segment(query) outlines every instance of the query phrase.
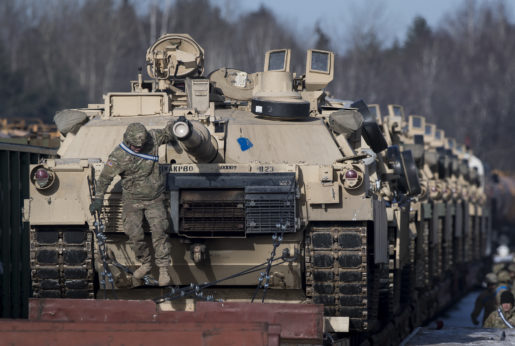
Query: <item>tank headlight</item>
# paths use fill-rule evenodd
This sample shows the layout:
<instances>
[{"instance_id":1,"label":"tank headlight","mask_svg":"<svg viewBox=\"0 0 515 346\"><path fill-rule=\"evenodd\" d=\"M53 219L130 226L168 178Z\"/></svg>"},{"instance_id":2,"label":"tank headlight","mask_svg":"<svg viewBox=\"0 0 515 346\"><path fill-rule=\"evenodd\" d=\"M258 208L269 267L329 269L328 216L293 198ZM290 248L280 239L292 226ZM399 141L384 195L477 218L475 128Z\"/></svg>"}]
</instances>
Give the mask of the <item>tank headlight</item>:
<instances>
[{"instance_id":1,"label":"tank headlight","mask_svg":"<svg viewBox=\"0 0 515 346\"><path fill-rule=\"evenodd\" d=\"M41 188L45 187L48 183L50 178L49 172L45 169L43 168L41 168L37 170L35 174L35 181L37 185Z\"/></svg>"},{"instance_id":2,"label":"tank headlight","mask_svg":"<svg viewBox=\"0 0 515 346\"><path fill-rule=\"evenodd\" d=\"M354 169L350 169L346 171L345 175L345 179L357 179L358 177L358 173Z\"/></svg>"},{"instance_id":3,"label":"tank headlight","mask_svg":"<svg viewBox=\"0 0 515 346\"><path fill-rule=\"evenodd\" d=\"M347 169L341 176L341 179L345 188L351 190L359 188L362 185L363 181L363 176L361 172L356 169L352 168L349 168L351 169Z\"/></svg>"},{"instance_id":4,"label":"tank headlight","mask_svg":"<svg viewBox=\"0 0 515 346\"><path fill-rule=\"evenodd\" d=\"M36 189L41 190L47 190L54 185L56 178L55 174L50 170L41 166L37 166L32 170L30 178L31 178L31 182L35 185Z\"/></svg>"}]
</instances>

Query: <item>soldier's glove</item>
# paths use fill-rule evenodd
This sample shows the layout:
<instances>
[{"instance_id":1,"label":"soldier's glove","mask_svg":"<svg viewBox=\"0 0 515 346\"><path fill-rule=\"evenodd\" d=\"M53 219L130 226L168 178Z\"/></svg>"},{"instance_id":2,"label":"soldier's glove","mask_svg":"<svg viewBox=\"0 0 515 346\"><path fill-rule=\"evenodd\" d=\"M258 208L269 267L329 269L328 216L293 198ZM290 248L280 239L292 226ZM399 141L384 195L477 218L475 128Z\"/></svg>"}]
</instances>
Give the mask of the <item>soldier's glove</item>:
<instances>
[{"instance_id":1,"label":"soldier's glove","mask_svg":"<svg viewBox=\"0 0 515 346\"><path fill-rule=\"evenodd\" d=\"M103 200L99 198L95 198L90 205L89 208L91 214L95 214L95 212L100 212L101 208L102 208Z\"/></svg>"}]
</instances>

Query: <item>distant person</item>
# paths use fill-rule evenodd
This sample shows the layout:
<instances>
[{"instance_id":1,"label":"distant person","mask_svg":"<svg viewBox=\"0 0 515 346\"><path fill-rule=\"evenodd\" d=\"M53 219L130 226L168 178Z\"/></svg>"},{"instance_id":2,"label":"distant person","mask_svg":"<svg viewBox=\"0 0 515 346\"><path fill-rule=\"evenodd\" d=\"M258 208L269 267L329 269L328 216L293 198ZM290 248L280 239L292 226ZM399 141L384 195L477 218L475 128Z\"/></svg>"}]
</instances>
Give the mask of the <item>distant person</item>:
<instances>
[{"instance_id":1,"label":"distant person","mask_svg":"<svg viewBox=\"0 0 515 346\"><path fill-rule=\"evenodd\" d=\"M515 299L513 295L510 291L504 291L501 293L500 304L495 312L490 314L486 320L483 327L486 328L496 328L500 329L509 328L513 328L515 325L515 313L513 307L515 303Z\"/></svg>"},{"instance_id":2,"label":"distant person","mask_svg":"<svg viewBox=\"0 0 515 346\"><path fill-rule=\"evenodd\" d=\"M501 270L497 275L498 282L495 293L496 295L497 304L501 303L500 302L500 296L503 291L511 291L512 288L511 283L512 285L511 277L509 271L505 270Z\"/></svg>"},{"instance_id":3,"label":"distant person","mask_svg":"<svg viewBox=\"0 0 515 346\"><path fill-rule=\"evenodd\" d=\"M497 306L496 297L495 293L498 282L497 277L494 273L487 273L485 280L488 287L480 293L476 299L474 309L471 314L471 318L474 325L479 325L479 320L478 322L477 318L484 309L482 324L483 326L489 314L496 310Z\"/></svg>"}]
</instances>

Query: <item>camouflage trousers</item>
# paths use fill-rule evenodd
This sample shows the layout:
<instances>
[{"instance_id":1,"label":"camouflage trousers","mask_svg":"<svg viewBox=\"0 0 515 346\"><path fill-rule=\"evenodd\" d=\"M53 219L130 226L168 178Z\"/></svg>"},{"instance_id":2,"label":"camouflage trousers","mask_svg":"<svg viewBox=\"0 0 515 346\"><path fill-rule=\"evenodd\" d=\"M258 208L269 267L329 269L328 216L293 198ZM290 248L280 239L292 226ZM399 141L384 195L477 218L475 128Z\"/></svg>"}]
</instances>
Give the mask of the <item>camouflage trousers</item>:
<instances>
[{"instance_id":1,"label":"camouflage trousers","mask_svg":"<svg viewBox=\"0 0 515 346\"><path fill-rule=\"evenodd\" d=\"M155 262L158 267L170 266L170 254L169 245L166 232L169 225L166 212L164 205L164 195L152 200L148 201L136 200L125 200L123 206L123 211L122 215L124 231L132 242L134 251L138 260L142 263L149 263L151 260L151 255L149 247L145 241L143 227L143 217L145 217L150 227L152 238L152 243L155 255Z\"/></svg>"}]
</instances>

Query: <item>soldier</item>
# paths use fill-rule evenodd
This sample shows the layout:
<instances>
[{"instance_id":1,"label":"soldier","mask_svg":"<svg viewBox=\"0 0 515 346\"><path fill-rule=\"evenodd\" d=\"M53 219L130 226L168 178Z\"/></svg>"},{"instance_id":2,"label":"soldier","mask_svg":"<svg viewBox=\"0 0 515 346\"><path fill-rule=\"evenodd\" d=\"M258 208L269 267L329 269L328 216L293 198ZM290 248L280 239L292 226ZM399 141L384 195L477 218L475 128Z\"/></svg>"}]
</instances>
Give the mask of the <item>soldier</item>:
<instances>
[{"instance_id":1,"label":"soldier","mask_svg":"<svg viewBox=\"0 0 515 346\"><path fill-rule=\"evenodd\" d=\"M503 291L501 295L500 302L500 306L498 306L497 310L490 314L486 320L484 324L484 328L513 328L515 325L515 312L513 308L515 301L513 294L509 291Z\"/></svg>"},{"instance_id":2,"label":"soldier","mask_svg":"<svg viewBox=\"0 0 515 346\"><path fill-rule=\"evenodd\" d=\"M476 319L484 308L484 312L482 322L483 326L490 313L496 310L497 305L496 301L495 292L496 286L498 282L497 277L494 273L488 273L485 279L487 287L476 299L474 309L471 314L471 318L474 325L478 325L479 321Z\"/></svg>"},{"instance_id":3,"label":"soldier","mask_svg":"<svg viewBox=\"0 0 515 346\"><path fill-rule=\"evenodd\" d=\"M155 254L155 263L159 268L159 286L167 286L171 282L168 271L170 263L170 255L166 232L169 226L164 204L163 192L165 188L164 179L160 171L158 161L158 147L162 144L169 142L175 138L172 131L173 122L171 120L164 129L153 130L147 131L142 123L130 123L124 133L123 142L112 151L98 179L96 189L96 195L90 206L90 210L92 214L101 209L105 192L116 174L121 176L123 208L122 216L124 231L129 237L133 244L133 249L141 265L133 274L134 278L140 280L151 271L151 258L150 251L144 239L144 232L142 228L143 216L147 219L152 235L152 242Z\"/></svg>"},{"instance_id":4,"label":"soldier","mask_svg":"<svg viewBox=\"0 0 515 346\"><path fill-rule=\"evenodd\" d=\"M503 291L511 291L511 277L508 271L506 270L502 270L497 274L498 284L495 292L498 305L500 301L500 296Z\"/></svg>"}]
</instances>

